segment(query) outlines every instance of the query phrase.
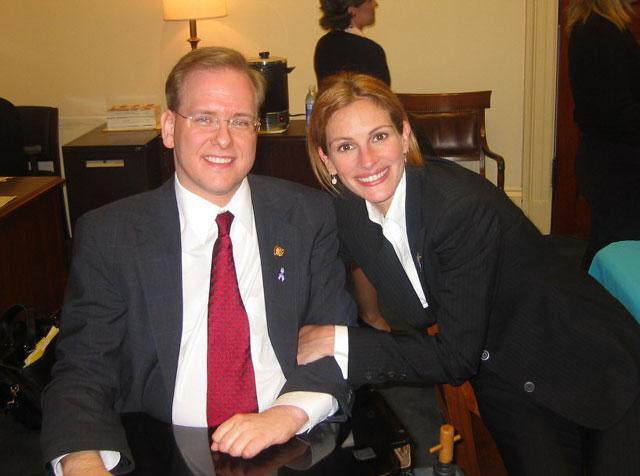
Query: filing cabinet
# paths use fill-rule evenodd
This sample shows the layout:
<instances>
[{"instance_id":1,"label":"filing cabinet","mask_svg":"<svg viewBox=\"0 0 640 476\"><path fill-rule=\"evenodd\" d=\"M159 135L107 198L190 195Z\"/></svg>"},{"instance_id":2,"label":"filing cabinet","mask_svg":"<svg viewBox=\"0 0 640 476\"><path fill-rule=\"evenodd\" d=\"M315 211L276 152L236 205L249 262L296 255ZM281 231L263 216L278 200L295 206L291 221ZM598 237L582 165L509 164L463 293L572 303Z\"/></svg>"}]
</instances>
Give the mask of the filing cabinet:
<instances>
[{"instance_id":1,"label":"filing cabinet","mask_svg":"<svg viewBox=\"0 0 640 476\"><path fill-rule=\"evenodd\" d=\"M63 154L71 225L73 230L76 220L84 213L113 201L158 187L171 174L173 167L171 156L163 146L159 131L151 130L109 132L103 131L104 126L100 126L63 146Z\"/></svg>"}]
</instances>

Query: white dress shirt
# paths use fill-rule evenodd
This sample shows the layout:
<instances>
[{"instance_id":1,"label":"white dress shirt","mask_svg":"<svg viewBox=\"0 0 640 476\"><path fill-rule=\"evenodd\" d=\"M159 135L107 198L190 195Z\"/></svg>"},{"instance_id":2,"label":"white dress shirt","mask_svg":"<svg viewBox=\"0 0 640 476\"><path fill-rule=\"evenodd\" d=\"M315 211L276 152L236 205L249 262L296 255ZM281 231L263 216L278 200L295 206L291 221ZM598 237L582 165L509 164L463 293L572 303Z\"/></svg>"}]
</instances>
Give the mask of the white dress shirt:
<instances>
[{"instance_id":1,"label":"white dress shirt","mask_svg":"<svg viewBox=\"0 0 640 476\"><path fill-rule=\"evenodd\" d=\"M418 274L412 258L407 234L405 206L406 198L406 170L405 170L392 198L387 214L383 215L373 204L365 200L369 218L373 222L382 226L383 234L392 245L396 254L400 260L401 264L424 308L428 307L425 294L420 282ZM347 371L343 369L348 365L348 328L344 326L335 326L334 349L334 356L343 371L344 379L348 378Z\"/></svg>"},{"instance_id":2,"label":"white dress shirt","mask_svg":"<svg viewBox=\"0 0 640 476\"><path fill-rule=\"evenodd\" d=\"M228 211L235 215L230 232L239 290L249 319L251 354L256 382L256 389L259 411L263 411L276 404L296 405L307 413L309 420L301 432L311 428L338 409L337 401L329 394L310 392L291 392L277 397L286 381L268 335L260 257L249 184L246 177L224 210L185 189L176 178L175 185L180 220L182 249L183 326L173 404L172 420L174 424L195 427L206 427L207 359L207 316L212 252L218 233L215 217L221 212Z\"/></svg>"},{"instance_id":3,"label":"white dress shirt","mask_svg":"<svg viewBox=\"0 0 640 476\"><path fill-rule=\"evenodd\" d=\"M406 169L395 191L390 205L385 216L374 205L366 200L366 204L369 220L382 226L383 234L392 245L399 260L406 274L409 279L416 294L419 298L424 308L428 307L426 297L423 289L412 257L407 234L405 206L406 198Z\"/></svg>"}]
</instances>

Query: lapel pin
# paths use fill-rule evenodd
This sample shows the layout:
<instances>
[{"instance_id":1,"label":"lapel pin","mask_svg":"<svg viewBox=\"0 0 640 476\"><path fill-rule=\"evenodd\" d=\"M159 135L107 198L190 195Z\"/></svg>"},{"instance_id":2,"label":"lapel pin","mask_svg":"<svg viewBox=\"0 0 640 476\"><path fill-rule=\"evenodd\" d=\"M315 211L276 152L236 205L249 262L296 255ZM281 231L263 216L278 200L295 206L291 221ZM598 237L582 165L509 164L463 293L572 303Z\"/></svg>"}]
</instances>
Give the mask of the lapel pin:
<instances>
[{"instance_id":1,"label":"lapel pin","mask_svg":"<svg viewBox=\"0 0 640 476\"><path fill-rule=\"evenodd\" d=\"M273 249L273 255L277 257L283 257L285 254L285 248L280 245L275 245Z\"/></svg>"},{"instance_id":2,"label":"lapel pin","mask_svg":"<svg viewBox=\"0 0 640 476\"><path fill-rule=\"evenodd\" d=\"M277 278L279 281L284 282L285 280L285 271L283 267L281 267Z\"/></svg>"},{"instance_id":3,"label":"lapel pin","mask_svg":"<svg viewBox=\"0 0 640 476\"><path fill-rule=\"evenodd\" d=\"M420 269L422 269L423 262L423 258L421 253L417 253L416 258L417 261Z\"/></svg>"}]
</instances>

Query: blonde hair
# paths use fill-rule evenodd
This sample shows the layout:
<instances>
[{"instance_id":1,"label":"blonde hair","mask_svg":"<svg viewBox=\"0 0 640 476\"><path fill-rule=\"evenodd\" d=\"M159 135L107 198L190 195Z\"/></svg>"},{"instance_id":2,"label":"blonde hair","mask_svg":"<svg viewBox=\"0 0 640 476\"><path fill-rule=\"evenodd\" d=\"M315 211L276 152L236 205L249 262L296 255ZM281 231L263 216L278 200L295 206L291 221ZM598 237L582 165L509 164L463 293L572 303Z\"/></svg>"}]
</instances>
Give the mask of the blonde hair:
<instances>
[{"instance_id":1,"label":"blonde hair","mask_svg":"<svg viewBox=\"0 0 640 476\"><path fill-rule=\"evenodd\" d=\"M379 107L388 112L392 123L397 132L401 134L403 130L403 123L408 120L407 115L396 95L391 91L388 85L376 78L367 75L349 72L344 72L326 78L320 85L320 91L315 102L307 132L307 146L312 169L320 184L331 193L337 194L338 190L331 182L331 176L320 156L319 147L328 156L328 149L326 143L326 127L333 114L339 110L359 100L370 100ZM411 165L422 166L423 162L421 153L413 132L410 133L407 157L407 163Z\"/></svg>"},{"instance_id":2,"label":"blonde hair","mask_svg":"<svg viewBox=\"0 0 640 476\"><path fill-rule=\"evenodd\" d=\"M223 47L204 47L193 50L181 58L171 71L166 81L165 92L168 110L176 111L180 104L180 98L183 86L190 73L197 71L213 71L225 69L230 69L246 75L254 88L257 110L264 100L266 88L266 81L260 72L250 67L243 55L235 50Z\"/></svg>"},{"instance_id":3,"label":"blonde hair","mask_svg":"<svg viewBox=\"0 0 640 476\"><path fill-rule=\"evenodd\" d=\"M572 0L566 10L566 30L570 33L573 27L578 21L585 22L591 13L595 13L607 19L616 25L620 30L624 30L626 26L630 23L635 12L631 6L629 0Z\"/></svg>"}]
</instances>

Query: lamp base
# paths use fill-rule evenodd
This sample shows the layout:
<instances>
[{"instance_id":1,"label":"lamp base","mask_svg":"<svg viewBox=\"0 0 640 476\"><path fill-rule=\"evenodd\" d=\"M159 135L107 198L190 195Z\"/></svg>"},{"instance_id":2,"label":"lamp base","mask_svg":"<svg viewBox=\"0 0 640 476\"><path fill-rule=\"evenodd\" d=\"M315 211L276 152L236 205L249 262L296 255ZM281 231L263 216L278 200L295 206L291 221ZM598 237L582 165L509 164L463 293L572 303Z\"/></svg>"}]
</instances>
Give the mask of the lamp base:
<instances>
[{"instance_id":1,"label":"lamp base","mask_svg":"<svg viewBox=\"0 0 640 476\"><path fill-rule=\"evenodd\" d=\"M197 45L200 40L201 39L197 37L197 28L196 21L196 19L189 20L190 32L190 38L186 40L191 44L191 48L192 50L197 49Z\"/></svg>"}]
</instances>

